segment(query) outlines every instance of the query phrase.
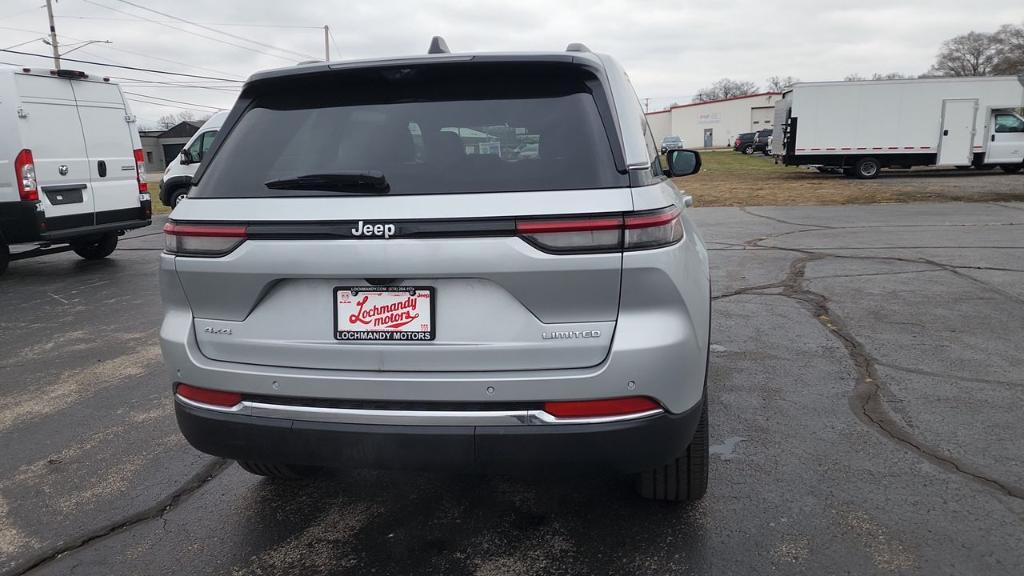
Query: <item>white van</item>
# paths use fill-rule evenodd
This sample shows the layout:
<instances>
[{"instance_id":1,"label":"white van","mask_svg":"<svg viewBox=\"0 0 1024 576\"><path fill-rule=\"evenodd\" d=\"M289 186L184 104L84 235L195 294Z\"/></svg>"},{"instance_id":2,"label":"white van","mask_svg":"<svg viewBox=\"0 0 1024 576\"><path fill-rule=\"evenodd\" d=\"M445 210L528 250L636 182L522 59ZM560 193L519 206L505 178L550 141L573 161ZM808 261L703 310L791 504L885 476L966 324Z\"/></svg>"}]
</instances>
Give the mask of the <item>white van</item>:
<instances>
[{"instance_id":1,"label":"white van","mask_svg":"<svg viewBox=\"0 0 1024 576\"><path fill-rule=\"evenodd\" d=\"M214 139L228 114L227 110L212 115L189 140L178 155L167 166L161 179L160 200L165 206L176 207L179 202L186 197L191 185L192 178L198 169L205 153L213 143Z\"/></svg>"},{"instance_id":2,"label":"white van","mask_svg":"<svg viewBox=\"0 0 1024 576\"><path fill-rule=\"evenodd\" d=\"M113 252L123 231L151 224L151 203L144 177L142 147L135 120L117 84L76 71L20 68L0 66L0 274L5 270L9 261L70 249L85 259L101 259ZM11 255L9 245L37 243L36 248Z\"/></svg>"}]
</instances>

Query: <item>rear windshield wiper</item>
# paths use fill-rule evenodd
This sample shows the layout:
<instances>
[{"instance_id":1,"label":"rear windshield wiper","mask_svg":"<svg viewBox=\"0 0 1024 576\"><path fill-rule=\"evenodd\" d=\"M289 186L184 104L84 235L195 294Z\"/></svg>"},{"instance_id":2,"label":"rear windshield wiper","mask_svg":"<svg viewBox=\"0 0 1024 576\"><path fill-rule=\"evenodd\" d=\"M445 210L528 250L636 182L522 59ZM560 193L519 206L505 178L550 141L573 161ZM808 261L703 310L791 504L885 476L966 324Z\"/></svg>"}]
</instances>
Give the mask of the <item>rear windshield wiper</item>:
<instances>
[{"instance_id":1,"label":"rear windshield wiper","mask_svg":"<svg viewBox=\"0 0 1024 576\"><path fill-rule=\"evenodd\" d=\"M387 194L390 190L390 186L382 172L378 171L338 171L340 172L310 174L272 180L265 182L265 186L271 189L314 190L349 193Z\"/></svg>"}]
</instances>

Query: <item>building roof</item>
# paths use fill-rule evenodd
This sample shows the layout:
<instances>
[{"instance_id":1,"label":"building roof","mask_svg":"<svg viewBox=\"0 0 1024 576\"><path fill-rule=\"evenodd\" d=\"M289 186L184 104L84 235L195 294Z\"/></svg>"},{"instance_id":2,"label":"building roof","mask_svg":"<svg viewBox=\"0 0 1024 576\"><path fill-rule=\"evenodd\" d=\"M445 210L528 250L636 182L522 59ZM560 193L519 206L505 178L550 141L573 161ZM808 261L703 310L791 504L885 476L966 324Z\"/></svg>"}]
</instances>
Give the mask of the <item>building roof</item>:
<instances>
[{"instance_id":1,"label":"building roof","mask_svg":"<svg viewBox=\"0 0 1024 576\"><path fill-rule=\"evenodd\" d=\"M183 121L165 130L157 136L161 138L185 138L190 137L196 133L204 122L192 121Z\"/></svg>"},{"instance_id":2,"label":"building roof","mask_svg":"<svg viewBox=\"0 0 1024 576\"><path fill-rule=\"evenodd\" d=\"M679 108L699 106L724 102L743 99L767 96L782 96L781 92L771 91L748 95L732 97L723 99L674 105L666 109L648 113L649 114L655 114L667 112Z\"/></svg>"}]
</instances>

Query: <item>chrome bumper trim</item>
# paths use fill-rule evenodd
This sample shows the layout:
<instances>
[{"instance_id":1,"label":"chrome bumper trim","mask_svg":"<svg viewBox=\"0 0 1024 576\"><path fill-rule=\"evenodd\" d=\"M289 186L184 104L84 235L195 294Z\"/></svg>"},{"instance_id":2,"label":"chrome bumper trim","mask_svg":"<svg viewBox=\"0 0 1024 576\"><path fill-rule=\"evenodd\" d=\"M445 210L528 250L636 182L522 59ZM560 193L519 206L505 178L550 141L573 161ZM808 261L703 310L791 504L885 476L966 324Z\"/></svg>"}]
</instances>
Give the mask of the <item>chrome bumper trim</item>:
<instances>
[{"instance_id":1,"label":"chrome bumper trim","mask_svg":"<svg viewBox=\"0 0 1024 576\"><path fill-rule=\"evenodd\" d=\"M634 414L594 417L558 418L542 410L489 411L378 410L329 408L296 406L246 401L229 408L196 402L175 394L176 400L188 406L225 413L235 413L258 417L320 422L351 424L452 426L497 426L594 424L620 422L641 419L661 414L665 410L655 409Z\"/></svg>"}]
</instances>

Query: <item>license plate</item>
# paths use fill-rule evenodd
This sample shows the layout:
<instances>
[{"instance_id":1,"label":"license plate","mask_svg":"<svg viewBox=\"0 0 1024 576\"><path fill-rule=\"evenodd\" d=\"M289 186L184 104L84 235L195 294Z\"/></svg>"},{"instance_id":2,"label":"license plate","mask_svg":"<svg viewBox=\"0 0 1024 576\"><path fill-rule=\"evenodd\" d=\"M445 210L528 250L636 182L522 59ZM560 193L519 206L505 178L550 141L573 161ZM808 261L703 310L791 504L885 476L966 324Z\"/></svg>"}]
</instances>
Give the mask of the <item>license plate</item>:
<instances>
[{"instance_id":1,"label":"license plate","mask_svg":"<svg viewBox=\"0 0 1024 576\"><path fill-rule=\"evenodd\" d=\"M432 287L409 287L390 286L386 287L336 287L334 291L335 301L335 339L345 341L429 341L434 339L433 311L434 291Z\"/></svg>"}]
</instances>

